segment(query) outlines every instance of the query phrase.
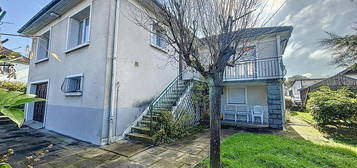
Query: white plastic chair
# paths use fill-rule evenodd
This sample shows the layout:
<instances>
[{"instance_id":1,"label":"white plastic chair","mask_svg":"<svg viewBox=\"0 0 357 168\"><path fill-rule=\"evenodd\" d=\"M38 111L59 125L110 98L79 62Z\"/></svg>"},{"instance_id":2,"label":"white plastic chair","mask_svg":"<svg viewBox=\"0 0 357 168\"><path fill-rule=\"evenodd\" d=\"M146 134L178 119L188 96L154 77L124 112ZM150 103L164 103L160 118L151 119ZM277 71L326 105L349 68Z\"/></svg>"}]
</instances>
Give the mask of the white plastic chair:
<instances>
[{"instance_id":1,"label":"white plastic chair","mask_svg":"<svg viewBox=\"0 0 357 168\"><path fill-rule=\"evenodd\" d=\"M236 106L234 105L229 104L225 104L223 114L223 120L224 120L228 119L226 117L227 113L229 115L234 115L234 119L235 123L237 119L236 112L237 114Z\"/></svg>"},{"instance_id":2,"label":"white plastic chair","mask_svg":"<svg viewBox=\"0 0 357 168\"><path fill-rule=\"evenodd\" d=\"M252 116L252 123L254 123L255 119L255 117L259 117L262 125L263 123L264 117L263 119L264 113L264 107L262 106L254 106L254 107L251 114Z\"/></svg>"},{"instance_id":3,"label":"white plastic chair","mask_svg":"<svg viewBox=\"0 0 357 168\"><path fill-rule=\"evenodd\" d=\"M247 106L237 106L237 114L235 115L240 116L246 116L246 121L248 124L249 120L249 107Z\"/></svg>"}]
</instances>

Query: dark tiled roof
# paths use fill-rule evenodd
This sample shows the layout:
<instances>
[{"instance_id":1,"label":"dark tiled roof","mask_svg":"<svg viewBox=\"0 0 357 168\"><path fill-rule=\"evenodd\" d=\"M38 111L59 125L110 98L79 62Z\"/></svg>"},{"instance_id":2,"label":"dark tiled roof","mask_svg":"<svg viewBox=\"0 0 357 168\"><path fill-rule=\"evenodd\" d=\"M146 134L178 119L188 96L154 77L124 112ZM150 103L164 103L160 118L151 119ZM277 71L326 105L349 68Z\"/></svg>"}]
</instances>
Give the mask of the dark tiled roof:
<instances>
[{"instance_id":1,"label":"dark tiled roof","mask_svg":"<svg viewBox=\"0 0 357 168\"><path fill-rule=\"evenodd\" d=\"M11 62L22 64L29 64L30 59L18 53L4 47L0 47L0 55L6 56L7 57L4 61L8 60L9 58L10 57L14 57L10 59L14 60Z\"/></svg>"}]
</instances>

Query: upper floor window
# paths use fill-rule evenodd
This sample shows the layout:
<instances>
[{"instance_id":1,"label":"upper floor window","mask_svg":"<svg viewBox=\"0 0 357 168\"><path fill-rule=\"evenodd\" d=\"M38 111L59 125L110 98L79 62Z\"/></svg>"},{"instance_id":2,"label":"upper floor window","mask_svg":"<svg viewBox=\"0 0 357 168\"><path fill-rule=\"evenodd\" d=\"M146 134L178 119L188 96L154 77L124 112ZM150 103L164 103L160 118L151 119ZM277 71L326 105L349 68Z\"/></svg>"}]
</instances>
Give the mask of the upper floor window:
<instances>
[{"instance_id":1,"label":"upper floor window","mask_svg":"<svg viewBox=\"0 0 357 168\"><path fill-rule=\"evenodd\" d=\"M237 53L238 53L240 57L239 60L239 61L254 60L256 57L256 47L254 46L245 46L247 47L239 48Z\"/></svg>"},{"instance_id":2,"label":"upper floor window","mask_svg":"<svg viewBox=\"0 0 357 168\"><path fill-rule=\"evenodd\" d=\"M39 61L43 60L48 59L49 55L49 51L50 35L50 31L47 31L47 32L41 35L38 39L37 55L36 60Z\"/></svg>"},{"instance_id":3,"label":"upper floor window","mask_svg":"<svg viewBox=\"0 0 357 168\"><path fill-rule=\"evenodd\" d=\"M69 30L68 36L69 34L68 41L68 49L71 49L84 44L88 44L89 43L90 29L90 7L88 7L84 9L71 17L70 16L69 26Z\"/></svg>"},{"instance_id":4,"label":"upper floor window","mask_svg":"<svg viewBox=\"0 0 357 168\"><path fill-rule=\"evenodd\" d=\"M165 32L164 28L163 28L157 24L153 24L152 27L151 44L153 46L162 50L166 51L167 49L167 42L165 38L164 37Z\"/></svg>"}]
</instances>

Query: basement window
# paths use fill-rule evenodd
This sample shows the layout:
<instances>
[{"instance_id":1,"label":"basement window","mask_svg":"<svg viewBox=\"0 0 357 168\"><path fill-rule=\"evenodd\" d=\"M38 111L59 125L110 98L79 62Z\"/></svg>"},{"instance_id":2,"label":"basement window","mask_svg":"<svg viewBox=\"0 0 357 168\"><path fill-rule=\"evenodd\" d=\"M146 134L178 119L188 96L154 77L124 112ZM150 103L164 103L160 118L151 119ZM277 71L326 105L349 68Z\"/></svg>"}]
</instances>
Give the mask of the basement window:
<instances>
[{"instance_id":1,"label":"basement window","mask_svg":"<svg viewBox=\"0 0 357 168\"><path fill-rule=\"evenodd\" d=\"M85 46L89 44L90 32L90 7L87 7L81 11L71 17L70 16L68 35L69 35L68 40L67 49L70 49L68 50L79 48Z\"/></svg>"},{"instance_id":2,"label":"basement window","mask_svg":"<svg viewBox=\"0 0 357 168\"><path fill-rule=\"evenodd\" d=\"M75 75L67 76L64 80L61 87L62 92L64 92L66 96L81 96L83 92L83 74L79 74Z\"/></svg>"}]
</instances>

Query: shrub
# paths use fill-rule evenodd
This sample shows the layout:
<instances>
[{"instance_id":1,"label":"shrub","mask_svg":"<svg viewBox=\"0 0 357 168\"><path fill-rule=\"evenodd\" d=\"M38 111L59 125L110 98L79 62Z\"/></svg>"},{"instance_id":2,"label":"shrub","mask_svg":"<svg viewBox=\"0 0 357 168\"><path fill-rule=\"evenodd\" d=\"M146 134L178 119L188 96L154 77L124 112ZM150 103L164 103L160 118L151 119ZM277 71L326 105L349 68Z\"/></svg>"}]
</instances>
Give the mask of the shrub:
<instances>
[{"instance_id":1,"label":"shrub","mask_svg":"<svg viewBox=\"0 0 357 168\"><path fill-rule=\"evenodd\" d=\"M357 95L353 92L346 89L341 89L334 91L327 87L321 87L316 91L309 94L309 98L307 103L307 107L308 111L312 113L314 119L320 127L321 126L331 125L338 126L344 124L350 125L357 120Z\"/></svg>"},{"instance_id":2,"label":"shrub","mask_svg":"<svg viewBox=\"0 0 357 168\"><path fill-rule=\"evenodd\" d=\"M195 81L192 97L192 103L194 106L195 110L200 112L201 114L201 119L204 121L209 121L209 88L207 83L198 81Z\"/></svg>"},{"instance_id":3,"label":"shrub","mask_svg":"<svg viewBox=\"0 0 357 168\"><path fill-rule=\"evenodd\" d=\"M16 91L25 93L26 91L26 84L22 82L18 82L6 81L0 81L0 88L1 88L11 91Z\"/></svg>"},{"instance_id":4,"label":"shrub","mask_svg":"<svg viewBox=\"0 0 357 168\"><path fill-rule=\"evenodd\" d=\"M163 111L156 120L157 124L154 127L155 136L154 134L155 142L156 144L163 143L169 143L186 136L189 135L187 120L187 114L182 115L178 118L176 119L173 115L171 111Z\"/></svg>"}]
</instances>

